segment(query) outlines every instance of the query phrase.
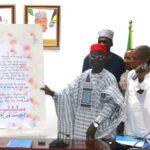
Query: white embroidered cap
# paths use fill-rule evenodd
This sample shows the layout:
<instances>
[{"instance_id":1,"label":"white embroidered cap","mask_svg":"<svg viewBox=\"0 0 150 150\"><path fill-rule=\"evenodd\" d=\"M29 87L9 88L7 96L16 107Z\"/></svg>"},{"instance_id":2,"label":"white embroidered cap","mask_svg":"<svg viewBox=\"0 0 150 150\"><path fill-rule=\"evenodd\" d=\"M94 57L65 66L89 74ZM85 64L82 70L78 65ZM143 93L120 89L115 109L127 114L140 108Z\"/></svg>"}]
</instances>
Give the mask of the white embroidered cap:
<instances>
[{"instance_id":1,"label":"white embroidered cap","mask_svg":"<svg viewBox=\"0 0 150 150\"><path fill-rule=\"evenodd\" d=\"M100 30L98 33L99 37L106 37L112 40L114 35L114 32L108 29L102 29L104 30Z\"/></svg>"},{"instance_id":2,"label":"white embroidered cap","mask_svg":"<svg viewBox=\"0 0 150 150\"><path fill-rule=\"evenodd\" d=\"M36 12L35 15L35 19L40 19L44 18L47 19L47 15L46 12L42 11L38 11L40 12Z\"/></svg>"}]
</instances>

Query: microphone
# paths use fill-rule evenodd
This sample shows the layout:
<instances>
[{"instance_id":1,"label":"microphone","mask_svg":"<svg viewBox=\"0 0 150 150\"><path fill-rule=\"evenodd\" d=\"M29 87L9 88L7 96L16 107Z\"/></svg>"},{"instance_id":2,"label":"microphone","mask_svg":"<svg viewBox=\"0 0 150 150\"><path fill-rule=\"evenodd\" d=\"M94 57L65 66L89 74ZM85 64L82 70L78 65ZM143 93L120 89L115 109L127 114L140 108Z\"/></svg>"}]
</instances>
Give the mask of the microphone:
<instances>
[{"instance_id":1,"label":"microphone","mask_svg":"<svg viewBox=\"0 0 150 150\"><path fill-rule=\"evenodd\" d=\"M143 69L149 67L150 65L150 60L149 60L143 65ZM137 73L131 78L134 80L136 80L138 76L138 73ZM136 70L140 69L139 68L138 66Z\"/></svg>"},{"instance_id":2,"label":"microphone","mask_svg":"<svg viewBox=\"0 0 150 150\"><path fill-rule=\"evenodd\" d=\"M135 146L140 142L141 142L141 139L140 139L130 148L126 150L140 150L140 148L136 148ZM145 141L146 141L146 138L150 133L149 131L142 139Z\"/></svg>"},{"instance_id":3,"label":"microphone","mask_svg":"<svg viewBox=\"0 0 150 150\"><path fill-rule=\"evenodd\" d=\"M50 143L49 144L49 148L67 148L65 147L69 146L69 139L66 140L68 141L63 141L65 140L61 139L61 135L66 136L68 138L71 136L68 134L63 133L65 132L58 132L58 136L56 140L55 140Z\"/></svg>"}]
</instances>

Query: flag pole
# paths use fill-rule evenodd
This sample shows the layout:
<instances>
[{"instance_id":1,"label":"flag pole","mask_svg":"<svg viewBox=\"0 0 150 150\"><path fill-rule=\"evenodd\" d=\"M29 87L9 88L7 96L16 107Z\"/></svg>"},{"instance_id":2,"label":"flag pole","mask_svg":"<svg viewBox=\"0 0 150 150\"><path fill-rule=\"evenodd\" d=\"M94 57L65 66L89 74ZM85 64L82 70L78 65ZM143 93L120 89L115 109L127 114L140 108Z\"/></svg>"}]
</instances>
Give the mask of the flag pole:
<instances>
[{"instance_id":1,"label":"flag pole","mask_svg":"<svg viewBox=\"0 0 150 150\"><path fill-rule=\"evenodd\" d=\"M129 22L129 29L128 27L129 30L128 37L127 50L131 50L133 48L133 44L132 41L133 43L132 38L132 34L133 30L132 29L132 25L133 21L131 19Z\"/></svg>"}]
</instances>

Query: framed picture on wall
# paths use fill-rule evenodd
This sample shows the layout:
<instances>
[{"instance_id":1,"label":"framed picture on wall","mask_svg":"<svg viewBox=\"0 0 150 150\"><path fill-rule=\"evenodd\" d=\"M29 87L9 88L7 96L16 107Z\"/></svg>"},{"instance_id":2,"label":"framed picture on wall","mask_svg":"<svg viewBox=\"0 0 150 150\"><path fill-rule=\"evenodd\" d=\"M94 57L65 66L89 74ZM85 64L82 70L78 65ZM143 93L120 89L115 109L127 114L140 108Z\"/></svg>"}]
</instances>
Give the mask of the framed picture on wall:
<instances>
[{"instance_id":1,"label":"framed picture on wall","mask_svg":"<svg viewBox=\"0 0 150 150\"><path fill-rule=\"evenodd\" d=\"M16 8L15 5L8 4L10 5L0 5L0 24L14 24L16 22L15 17L16 13L15 15Z\"/></svg>"},{"instance_id":2,"label":"framed picture on wall","mask_svg":"<svg viewBox=\"0 0 150 150\"><path fill-rule=\"evenodd\" d=\"M44 49L48 50L52 49L53 50L58 50L60 47L60 6L36 5L25 5L24 12L25 10L25 14L24 23L27 24L40 24L42 28L43 34L43 43Z\"/></svg>"}]
</instances>

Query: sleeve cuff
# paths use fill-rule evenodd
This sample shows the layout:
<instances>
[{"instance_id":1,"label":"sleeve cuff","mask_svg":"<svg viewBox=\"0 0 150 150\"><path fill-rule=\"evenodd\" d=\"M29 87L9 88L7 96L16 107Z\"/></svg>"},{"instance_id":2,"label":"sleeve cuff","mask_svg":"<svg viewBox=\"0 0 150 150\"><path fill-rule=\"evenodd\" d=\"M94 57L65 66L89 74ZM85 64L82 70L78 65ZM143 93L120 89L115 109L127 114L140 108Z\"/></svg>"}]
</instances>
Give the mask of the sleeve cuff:
<instances>
[{"instance_id":1,"label":"sleeve cuff","mask_svg":"<svg viewBox=\"0 0 150 150\"><path fill-rule=\"evenodd\" d=\"M54 100L57 100L58 99L58 95L57 92L54 92L54 96L52 96Z\"/></svg>"},{"instance_id":2,"label":"sleeve cuff","mask_svg":"<svg viewBox=\"0 0 150 150\"><path fill-rule=\"evenodd\" d=\"M95 123L96 121L99 125L100 123L103 119L103 117L99 116L98 116L95 121Z\"/></svg>"}]
</instances>

